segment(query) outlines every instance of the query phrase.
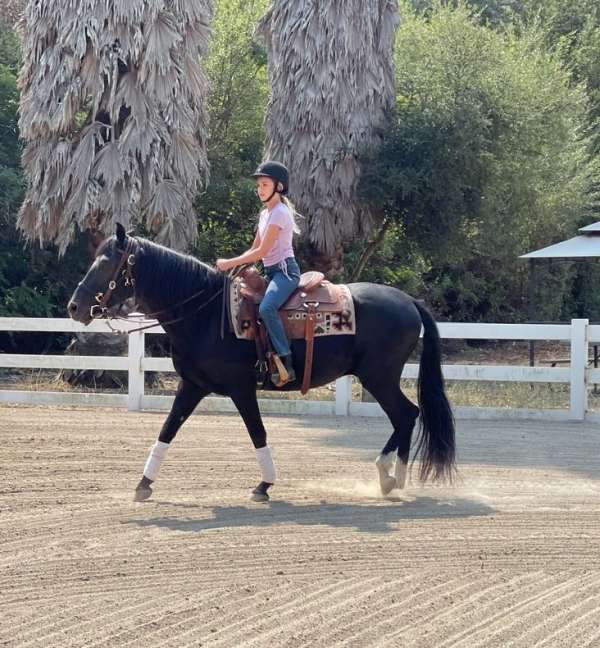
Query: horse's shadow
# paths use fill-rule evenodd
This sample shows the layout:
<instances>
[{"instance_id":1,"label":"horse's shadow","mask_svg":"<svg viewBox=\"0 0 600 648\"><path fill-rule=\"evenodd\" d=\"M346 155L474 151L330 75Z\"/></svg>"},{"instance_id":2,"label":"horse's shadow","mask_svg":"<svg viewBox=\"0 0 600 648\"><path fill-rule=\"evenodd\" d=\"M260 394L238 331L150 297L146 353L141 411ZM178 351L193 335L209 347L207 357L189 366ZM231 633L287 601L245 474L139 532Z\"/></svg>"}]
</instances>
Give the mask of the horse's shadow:
<instances>
[{"instance_id":1,"label":"horse's shadow","mask_svg":"<svg viewBox=\"0 0 600 648\"><path fill-rule=\"evenodd\" d=\"M204 507L200 505L181 504L159 501L154 503L185 508L212 511L212 517L202 518L168 516L129 520L123 523L146 527L157 527L182 532L201 532L221 528L269 526L289 523L312 526L326 526L349 529L366 533L388 533L397 530L397 525L408 519L429 519L434 518L487 516L496 513L493 508L475 500L463 498L439 499L423 495L412 500L396 500L397 504L393 506L349 503L297 504L277 500L266 505Z\"/></svg>"}]
</instances>

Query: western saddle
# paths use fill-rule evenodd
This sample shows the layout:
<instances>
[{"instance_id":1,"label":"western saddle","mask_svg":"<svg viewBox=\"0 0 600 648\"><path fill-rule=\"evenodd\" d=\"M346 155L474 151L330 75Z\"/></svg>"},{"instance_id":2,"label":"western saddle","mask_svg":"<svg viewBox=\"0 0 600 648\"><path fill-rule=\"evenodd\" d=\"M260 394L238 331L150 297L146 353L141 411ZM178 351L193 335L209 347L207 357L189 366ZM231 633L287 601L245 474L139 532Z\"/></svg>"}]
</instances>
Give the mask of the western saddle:
<instances>
[{"instance_id":1,"label":"western saddle","mask_svg":"<svg viewBox=\"0 0 600 648\"><path fill-rule=\"evenodd\" d=\"M306 339L306 350L301 392L305 395L310 387L315 336L355 333L354 305L348 286L341 284L333 284L326 280L322 272L310 271L301 275L299 285L282 306L279 311L288 339ZM266 351L269 344L265 327L258 320L258 307L267 289L267 282L254 266L249 266L242 269L233 279L231 283L229 304L231 324L238 338L256 341L259 373L265 374L268 361L273 361L273 354Z\"/></svg>"}]
</instances>

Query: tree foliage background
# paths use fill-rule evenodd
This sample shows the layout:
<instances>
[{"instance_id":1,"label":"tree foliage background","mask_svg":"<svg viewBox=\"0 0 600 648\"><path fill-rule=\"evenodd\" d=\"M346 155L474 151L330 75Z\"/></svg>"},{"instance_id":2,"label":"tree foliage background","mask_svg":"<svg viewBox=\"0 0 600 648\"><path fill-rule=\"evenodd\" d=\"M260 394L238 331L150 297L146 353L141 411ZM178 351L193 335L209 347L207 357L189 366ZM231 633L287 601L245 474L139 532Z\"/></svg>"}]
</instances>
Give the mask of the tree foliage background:
<instances>
[{"instance_id":1,"label":"tree foliage background","mask_svg":"<svg viewBox=\"0 0 600 648\"><path fill-rule=\"evenodd\" d=\"M396 245L384 249L366 275L376 280L377 267L405 266L402 275L446 317L459 320L513 321L525 317L527 264L517 259L520 254L575 233L578 225L592 221L597 207L598 158L593 155L595 128L589 116L590 101L582 84L576 82L562 60L560 50L547 47L545 30L537 18L528 24L521 21L493 30L479 22L480 15L464 4L453 7L435 3L426 18L406 7L396 49L397 105L384 145L376 158L365 161L362 191L364 199L380 204L394 228L389 236ZM537 318L556 319L570 315L572 304L564 298L572 268L568 262L540 268Z\"/></svg>"},{"instance_id":2,"label":"tree foliage background","mask_svg":"<svg viewBox=\"0 0 600 648\"><path fill-rule=\"evenodd\" d=\"M576 234L577 227L600 219L598 205L600 145L600 10L593 0L505 0L439 1L415 0L403 2L395 50L397 83L395 106L380 154L364 162L359 200L381 209L386 219L371 234L376 240L359 279L388 283L429 301L439 317L463 321L518 321L527 319L527 265L518 255ZM240 252L251 242L259 206L249 176L262 157L264 136L263 120L269 96L264 45L253 32L269 0L218 0L215 5L209 54L204 64L211 83L208 107L210 183L194 202L199 235L193 252L206 261ZM81 236L60 262L55 247L26 246L14 227L23 192L17 124L19 45L10 24L0 21L0 315L62 316L67 299L89 259ZM600 321L600 269L594 261L577 264L560 261L538 264L537 318L554 320L581 316ZM370 241L344 241L344 279L351 276ZM0 349L9 343L2 337Z\"/></svg>"}]
</instances>

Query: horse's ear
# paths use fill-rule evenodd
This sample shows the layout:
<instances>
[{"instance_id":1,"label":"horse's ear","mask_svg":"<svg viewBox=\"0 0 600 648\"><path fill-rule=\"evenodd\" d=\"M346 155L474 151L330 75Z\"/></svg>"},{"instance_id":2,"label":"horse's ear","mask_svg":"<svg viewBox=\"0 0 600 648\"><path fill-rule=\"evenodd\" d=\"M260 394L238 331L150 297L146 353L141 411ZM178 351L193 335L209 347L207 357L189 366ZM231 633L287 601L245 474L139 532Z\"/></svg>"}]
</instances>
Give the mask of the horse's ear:
<instances>
[{"instance_id":1,"label":"horse's ear","mask_svg":"<svg viewBox=\"0 0 600 648\"><path fill-rule=\"evenodd\" d=\"M116 234L117 242L118 246L124 248L125 246L126 232L124 227L121 223L117 223L116 226Z\"/></svg>"}]
</instances>

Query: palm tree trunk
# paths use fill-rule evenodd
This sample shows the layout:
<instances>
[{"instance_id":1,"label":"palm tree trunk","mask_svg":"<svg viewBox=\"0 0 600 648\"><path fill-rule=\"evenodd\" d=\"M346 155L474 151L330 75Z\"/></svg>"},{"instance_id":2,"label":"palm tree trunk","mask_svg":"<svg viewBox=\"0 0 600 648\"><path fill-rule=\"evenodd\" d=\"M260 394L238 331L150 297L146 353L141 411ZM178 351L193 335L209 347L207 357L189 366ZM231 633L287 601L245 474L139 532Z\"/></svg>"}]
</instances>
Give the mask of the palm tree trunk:
<instances>
[{"instance_id":1,"label":"palm tree trunk","mask_svg":"<svg viewBox=\"0 0 600 648\"><path fill-rule=\"evenodd\" d=\"M344 261L343 246L340 244L330 253L322 251L316 246L311 244L308 240L304 239L299 247L299 254L303 271L314 270L323 272L327 279L333 281L338 277L343 274L344 266Z\"/></svg>"},{"instance_id":2,"label":"palm tree trunk","mask_svg":"<svg viewBox=\"0 0 600 648\"><path fill-rule=\"evenodd\" d=\"M398 20L398 8L395 0L296 0L272 0L270 8L259 24L259 31L265 38L268 56L268 69L272 92L265 121L267 136L266 157L283 161L291 170L291 197L308 221L306 236L313 251L309 256L317 267L334 269L341 266L341 245L347 240L368 234L372 223L371 214L357 202L356 191L361 171L359 159L379 145L394 101L393 43ZM319 256L330 257L330 262L320 261Z\"/></svg>"}]
</instances>

